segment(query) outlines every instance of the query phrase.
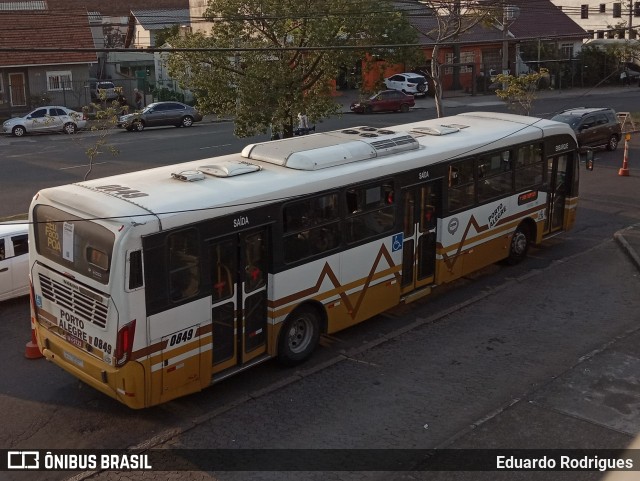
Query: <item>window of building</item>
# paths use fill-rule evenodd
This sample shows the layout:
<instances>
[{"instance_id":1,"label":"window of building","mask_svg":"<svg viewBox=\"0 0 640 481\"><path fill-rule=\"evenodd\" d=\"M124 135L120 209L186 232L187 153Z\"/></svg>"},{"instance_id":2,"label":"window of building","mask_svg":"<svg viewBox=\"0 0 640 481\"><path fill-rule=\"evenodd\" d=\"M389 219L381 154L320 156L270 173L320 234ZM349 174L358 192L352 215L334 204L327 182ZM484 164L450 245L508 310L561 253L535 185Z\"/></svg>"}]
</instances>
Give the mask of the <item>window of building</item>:
<instances>
[{"instance_id":1,"label":"window of building","mask_svg":"<svg viewBox=\"0 0 640 481\"><path fill-rule=\"evenodd\" d=\"M589 15L589 6L588 4L584 4L582 5L581 6L581 19L588 19Z\"/></svg>"},{"instance_id":2,"label":"window of building","mask_svg":"<svg viewBox=\"0 0 640 481\"><path fill-rule=\"evenodd\" d=\"M475 63L475 51L464 51L460 53L460 60L457 62L455 62L453 53L451 51L445 55L445 64L462 63ZM470 73L472 70L471 66L462 66L458 68L460 73ZM445 74L453 74L453 68L448 66L445 70Z\"/></svg>"},{"instance_id":3,"label":"window of building","mask_svg":"<svg viewBox=\"0 0 640 481\"><path fill-rule=\"evenodd\" d=\"M50 91L71 90L72 86L72 76L71 71L52 71L46 73L47 77L47 90Z\"/></svg>"},{"instance_id":4,"label":"window of building","mask_svg":"<svg viewBox=\"0 0 640 481\"><path fill-rule=\"evenodd\" d=\"M283 213L283 229L284 259L287 264L336 248L340 242L340 219L337 192L293 202L284 206Z\"/></svg>"},{"instance_id":5,"label":"window of building","mask_svg":"<svg viewBox=\"0 0 640 481\"><path fill-rule=\"evenodd\" d=\"M353 188L347 190L346 197L347 214L346 219L346 230L347 242L352 243L371 238L392 230L395 224L395 213L394 190L392 182L386 182L378 184L370 184Z\"/></svg>"},{"instance_id":6,"label":"window of building","mask_svg":"<svg viewBox=\"0 0 640 481\"><path fill-rule=\"evenodd\" d=\"M640 16L640 2L634 2L633 15L636 17Z\"/></svg>"},{"instance_id":7,"label":"window of building","mask_svg":"<svg viewBox=\"0 0 640 481\"><path fill-rule=\"evenodd\" d=\"M561 44L560 49L564 57L564 58L571 59L573 56L574 48L573 44Z\"/></svg>"},{"instance_id":8,"label":"window of building","mask_svg":"<svg viewBox=\"0 0 640 481\"><path fill-rule=\"evenodd\" d=\"M606 4L599 4L599 13L605 13L606 11Z\"/></svg>"},{"instance_id":9,"label":"window of building","mask_svg":"<svg viewBox=\"0 0 640 481\"><path fill-rule=\"evenodd\" d=\"M621 3L614 3L613 6L613 18L621 18L622 14L621 7Z\"/></svg>"}]
</instances>

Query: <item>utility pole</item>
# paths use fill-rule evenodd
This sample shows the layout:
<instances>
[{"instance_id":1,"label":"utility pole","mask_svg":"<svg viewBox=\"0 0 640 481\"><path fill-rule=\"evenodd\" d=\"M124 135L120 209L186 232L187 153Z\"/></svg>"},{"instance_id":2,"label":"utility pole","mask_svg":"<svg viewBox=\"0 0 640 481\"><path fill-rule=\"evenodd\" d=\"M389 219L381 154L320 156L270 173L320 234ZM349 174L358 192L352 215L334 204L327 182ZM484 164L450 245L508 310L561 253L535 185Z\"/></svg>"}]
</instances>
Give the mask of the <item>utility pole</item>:
<instances>
[{"instance_id":1,"label":"utility pole","mask_svg":"<svg viewBox=\"0 0 640 481\"><path fill-rule=\"evenodd\" d=\"M502 37L503 41L502 52L502 68L500 73L505 74L508 67L508 46L507 31L508 33L507 26L507 12L506 8L505 1L503 0L502 5L503 14L502 23Z\"/></svg>"},{"instance_id":2,"label":"utility pole","mask_svg":"<svg viewBox=\"0 0 640 481\"><path fill-rule=\"evenodd\" d=\"M517 18L519 14L519 8L512 5L510 6L506 4L506 0L502 0L502 8L503 12L502 25L502 40L503 44L502 51L502 73L506 74L508 67L508 62L509 58L508 53L509 48L508 35L508 28Z\"/></svg>"},{"instance_id":3,"label":"utility pole","mask_svg":"<svg viewBox=\"0 0 640 481\"><path fill-rule=\"evenodd\" d=\"M629 9L628 30L628 37L627 37L629 40L633 38L633 32L632 28L633 18L633 11L634 9L633 0L629 0Z\"/></svg>"}]
</instances>

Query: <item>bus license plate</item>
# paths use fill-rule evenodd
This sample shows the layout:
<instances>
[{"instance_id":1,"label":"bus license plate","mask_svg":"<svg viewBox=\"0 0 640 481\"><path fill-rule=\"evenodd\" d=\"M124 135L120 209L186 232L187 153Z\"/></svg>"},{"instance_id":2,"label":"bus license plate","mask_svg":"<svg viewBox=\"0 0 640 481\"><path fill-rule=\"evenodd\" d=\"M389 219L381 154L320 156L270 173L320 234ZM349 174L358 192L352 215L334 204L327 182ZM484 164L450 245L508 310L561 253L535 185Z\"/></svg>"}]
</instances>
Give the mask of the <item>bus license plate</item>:
<instances>
[{"instance_id":1,"label":"bus license plate","mask_svg":"<svg viewBox=\"0 0 640 481\"><path fill-rule=\"evenodd\" d=\"M63 355L65 359L81 368L84 367L84 363L82 360L66 351L63 351Z\"/></svg>"},{"instance_id":2,"label":"bus license plate","mask_svg":"<svg viewBox=\"0 0 640 481\"><path fill-rule=\"evenodd\" d=\"M72 335L67 333L66 336L66 340L70 343L76 347L80 349L83 349L84 345L82 340Z\"/></svg>"}]
</instances>

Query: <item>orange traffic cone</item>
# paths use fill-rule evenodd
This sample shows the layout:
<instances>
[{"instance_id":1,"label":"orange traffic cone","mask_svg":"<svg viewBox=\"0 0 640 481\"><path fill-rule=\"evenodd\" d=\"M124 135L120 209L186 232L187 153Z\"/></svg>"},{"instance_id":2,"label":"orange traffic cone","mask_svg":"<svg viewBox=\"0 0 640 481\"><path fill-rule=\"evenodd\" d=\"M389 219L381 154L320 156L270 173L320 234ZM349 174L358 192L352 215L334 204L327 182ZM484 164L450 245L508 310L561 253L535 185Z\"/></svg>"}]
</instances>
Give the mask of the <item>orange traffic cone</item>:
<instances>
[{"instance_id":1,"label":"orange traffic cone","mask_svg":"<svg viewBox=\"0 0 640 481\"><path fill-rule=\"evenodd\" d=\"M629 140L625 139L624 153L623 164L622 168L619 169L618 175L621 176L629 176L628 161L628 141Z\"/></svg>"},{"instance_id":2,"label":"orange traffic cone","mask_svg":"<svg viewBox=\"0 0 640 481\"><path fill-rule=\"evenodd\" d=\"M36 338L35 331L33 324L33 320L32 319L31 334L31 340L26 343L25 352L25 357L29 359L38 359L44 356L43 355L38 346Z\"/></svg>"}]
</instances>

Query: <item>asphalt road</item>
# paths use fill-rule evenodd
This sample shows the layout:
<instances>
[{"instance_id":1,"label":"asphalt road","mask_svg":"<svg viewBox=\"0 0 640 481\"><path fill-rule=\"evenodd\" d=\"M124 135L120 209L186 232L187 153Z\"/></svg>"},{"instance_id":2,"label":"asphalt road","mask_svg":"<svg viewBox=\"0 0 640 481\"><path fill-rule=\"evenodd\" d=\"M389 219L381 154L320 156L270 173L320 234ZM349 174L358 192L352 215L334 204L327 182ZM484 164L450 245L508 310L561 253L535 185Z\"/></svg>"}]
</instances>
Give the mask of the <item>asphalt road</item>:
<instances>
[{"instance_id":1,"label":"asphalt road","mask_svg":"<svg viewBox=\"0 0 640 481\"><path fill-rule=\"evenodd\" d=\"M208 122L193 125L190 129L167 127L146 129L142 134L113 129L106 138L107 142L90 166L87 150L97 145L98 135L92 132L81 132L73 136L61 134L42 134L16 138L0 135L0 169L3 173L0 194L0 217L26 213L32 197L42 188L81 181L87 175L93 179L143 169L218 156L238 152L249 143L268 140L267 134L241 140L234 136L232 122ZM561 109L579 106L609 106L619 111L633 111L632 105L640 105L640 88L621 88L619 94L614 91L601 94L592 92L583 97L565 97L560 93L538 99L532 114L547 117ZM317 124L318 132L360 125L383 127L436 117L435 109L430 107L405 113L385 113L369 115L344 114ZM474 110L506 111L506 107L494 96L458 97L445 110L446 116Z\"/></svg>"}]
</instances>

